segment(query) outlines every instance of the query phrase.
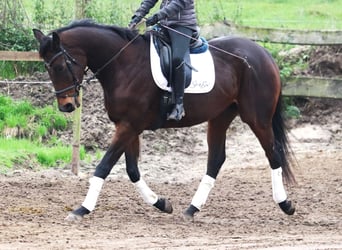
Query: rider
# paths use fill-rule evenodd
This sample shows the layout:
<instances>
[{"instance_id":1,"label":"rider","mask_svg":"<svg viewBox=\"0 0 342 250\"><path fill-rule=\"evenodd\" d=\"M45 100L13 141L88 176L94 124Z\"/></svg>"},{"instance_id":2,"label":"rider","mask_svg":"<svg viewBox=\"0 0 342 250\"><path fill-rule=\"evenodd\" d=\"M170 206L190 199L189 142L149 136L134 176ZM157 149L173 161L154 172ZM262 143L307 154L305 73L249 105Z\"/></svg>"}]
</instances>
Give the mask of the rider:
<instances>
[{"instance_id":1,"label":"rider","mask_svg":"<svg viewBox=\"0 0 342 250\"><path fill-rule=\"evenodd\" d=\"M183 100L185 84L185 70L184 55L188 52L192 35L198 33L197 19L195 11L194 0L162 0L160 8L154 15L146 19L146 26L151 26L159 22L164 26L170 27L167 31L171 40L172 56L172 86L175 98L175 105L172 111L168 116L167 120L175 120L179 121L185 114L183 104ZM158 0L143 0L138 10L135 12L129 25L130 28L134 28L149 12L154 6Z\"/></svg>"}]
</instances>

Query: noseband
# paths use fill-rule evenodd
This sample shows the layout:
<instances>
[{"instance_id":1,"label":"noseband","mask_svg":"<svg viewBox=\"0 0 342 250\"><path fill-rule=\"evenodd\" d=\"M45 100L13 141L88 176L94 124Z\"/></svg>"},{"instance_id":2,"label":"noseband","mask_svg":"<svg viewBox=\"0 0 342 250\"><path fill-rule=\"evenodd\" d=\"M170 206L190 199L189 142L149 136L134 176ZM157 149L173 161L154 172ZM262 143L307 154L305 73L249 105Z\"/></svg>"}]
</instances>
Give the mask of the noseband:
<instances>
[{"instance_id":1,"label":"noseband","mask_svg":"<svg viewBox=\"0 0 342 250\"><path fill-rule=\"evenodd\" d=\"M51 58L49 62L45 63L45 66L48 70L52 66L55 61L55 60L61 56L63 56L64 59L68 69L73 79L73 85L72 85L60 90L57 90L53 93L55 93L56 97L61 98L75 97L76 103L78 103L77 98L79 95L80 90L82 86L82 84L77 78L74 73L73 69L73 65L76 65L81 66L61 45L60 47L60 51ZM67 95L69 94L61 95L71 89L74 89L74 94L72 95Z\"/></svg>"}]
</instances>

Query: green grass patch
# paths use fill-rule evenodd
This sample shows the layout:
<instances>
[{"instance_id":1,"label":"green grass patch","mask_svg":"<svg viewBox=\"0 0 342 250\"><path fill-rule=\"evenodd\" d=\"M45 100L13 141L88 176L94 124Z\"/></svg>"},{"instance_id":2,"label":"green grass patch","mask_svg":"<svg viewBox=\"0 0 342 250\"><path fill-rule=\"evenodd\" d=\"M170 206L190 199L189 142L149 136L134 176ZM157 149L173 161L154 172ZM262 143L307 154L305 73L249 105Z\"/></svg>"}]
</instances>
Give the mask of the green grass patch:
<instances>
[{"instance_id":1,"label":"green grass patch","mask_svg":"<svg viewBox=\"0 0 342 250\"><path fill-rule=\"evenodd\" d=\"M67 164L71 162L72 152L72 147L63 145L60 143L57 145L51 146L45 145L25 139L10 139L0 138L0 173L5 173L11 170L16 167L22 168L33 169L38 169L46 167L63 167ZM85 155L86 155L84 147L81 147L80 154L80 158L81 160L85 159Z\"/></svg>"},{"instance_id":2,"label":"green grass patch","mask_svg":"<svg viewBox=\"0 0 342 250\"><path fill-rule=\"evenodd\" d=\"M71 128L71 122L63 113L59 112L55 106L37 107L33 106L29 101L22 100L16 101L7 96L0 95L0 173L4 173L15 166L23 166L27 168L34 168L43 166L48 167L55 167L67 163L71 161L71 146L62 145L55 135L57 131L61 131L66 129ZM81 159L85 157L85 151L82 147Z\"/></svg>"},{"instance_id":3,"label":"green grass patch","mask_svg":"<svg viewBox=\"0 0 342 250\"><path fill-rule=\"evenodd\" d=\"M59 112L55 106L37 107L34 106L28 101L23 100L19 101L15 101L9 97L0 95L0 136L8 138L26 138L41 141L49 139L55 131L64 130L70 127L70 123L71 123L63 113Z\"/></svg>"}]
</instances>

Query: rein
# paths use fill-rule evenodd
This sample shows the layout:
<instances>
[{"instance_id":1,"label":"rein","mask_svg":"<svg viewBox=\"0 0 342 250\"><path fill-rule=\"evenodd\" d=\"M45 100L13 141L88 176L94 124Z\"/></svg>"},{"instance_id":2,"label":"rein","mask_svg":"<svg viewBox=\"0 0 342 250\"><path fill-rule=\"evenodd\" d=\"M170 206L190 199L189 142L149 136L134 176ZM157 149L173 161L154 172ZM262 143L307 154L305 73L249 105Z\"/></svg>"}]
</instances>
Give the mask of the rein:
<instances>
[{"instance_id":1,"label":"rein","mask_svg":"<svg viewBox=\"0 0 342 250\"><path fill-rule=\"evenodd\" d=\"M87 84L88 82L88 85L90 81L96 78L97 75L113 61L119 57L123 51L135 41L140 35L139 32L137 35L124 46L115 54L101 67L91 76L85 80Z\"/></svg>"}]
</instances>

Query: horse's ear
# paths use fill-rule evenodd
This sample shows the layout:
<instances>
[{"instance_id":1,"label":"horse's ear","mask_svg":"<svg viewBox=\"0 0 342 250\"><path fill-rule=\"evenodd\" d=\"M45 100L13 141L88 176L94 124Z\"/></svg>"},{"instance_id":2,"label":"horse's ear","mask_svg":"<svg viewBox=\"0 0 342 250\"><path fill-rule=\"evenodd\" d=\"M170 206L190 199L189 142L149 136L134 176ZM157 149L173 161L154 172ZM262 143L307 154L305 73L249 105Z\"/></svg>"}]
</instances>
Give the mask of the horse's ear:
<instances>
[{"instance_id":1,"label":"horse's ear","mask_svg":"<svg viewBox=\"0 0 342 250\"><path fill-rule=\"evenodd\" d=\"M60 48L60 40L59 35L55 32L53 32L52 35L52 39L53 49L57 49L56 50Z\"/></svg>"},{"instance_id":2,"label":"horse's ear","mask_svg":"<svg viewBox=\"0 0 342 250\"><path fill-rule=\"evenodd\" d=\"M42 31L41 31L37 29L33 29L32 31L33 31L35 37L40 44L45 36Z\"/></svg>"}]
</instances>

